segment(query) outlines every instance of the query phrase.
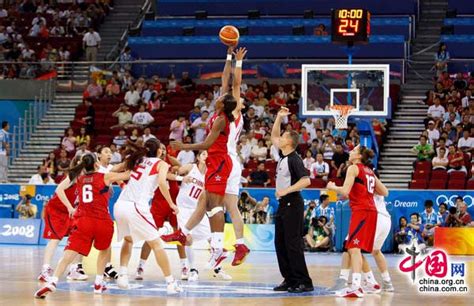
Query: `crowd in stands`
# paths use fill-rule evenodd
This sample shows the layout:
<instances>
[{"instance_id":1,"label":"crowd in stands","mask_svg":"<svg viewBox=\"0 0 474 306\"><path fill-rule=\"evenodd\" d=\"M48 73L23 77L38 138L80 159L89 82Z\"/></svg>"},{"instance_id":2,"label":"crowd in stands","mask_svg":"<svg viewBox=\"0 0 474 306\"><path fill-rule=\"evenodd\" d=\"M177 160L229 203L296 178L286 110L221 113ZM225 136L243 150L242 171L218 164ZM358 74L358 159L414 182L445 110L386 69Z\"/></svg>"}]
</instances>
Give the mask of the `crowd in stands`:
<instances>
[{"instance_id":1,"label":"crowd in stands","mask_svg":"<svg viewBox=\"0 0 474 306\"><path fill-rule=\"evenodd\" d=\"M471 216L467 210L467 205L464 201L462 195L456 198L455 205L450 207L445 203L440 203L438 212L435 211L432 200L426 200L424 206L425 210L421 212L415 212L410 215L409 222L406 217L400 217L398 226L394 233L394 237L397 249L401 253L405 253L407 248L411 247L412 243L416 242L419 246L421 250L433 246L434 232L436 227L474 227L474 222Z\"/></svg>"},{"instance_id":2,"label":"crowd in stands","mask_svg":"<svg viewBox=\"0 0 474 306\"><path fill-rule=\"evenodd\" d=\"M0 9L0 61L8 61L9 63L0 66L0 78L9 79L17 78L32 79L38 77L55 69L53 62L67 61L77 59L81 54L82 37L91 29L97 29L111 8L109 1L41 1L26 0L22 1L13 1L11 5L4 4L4 8Z\"/></svg>"}]
</instances>

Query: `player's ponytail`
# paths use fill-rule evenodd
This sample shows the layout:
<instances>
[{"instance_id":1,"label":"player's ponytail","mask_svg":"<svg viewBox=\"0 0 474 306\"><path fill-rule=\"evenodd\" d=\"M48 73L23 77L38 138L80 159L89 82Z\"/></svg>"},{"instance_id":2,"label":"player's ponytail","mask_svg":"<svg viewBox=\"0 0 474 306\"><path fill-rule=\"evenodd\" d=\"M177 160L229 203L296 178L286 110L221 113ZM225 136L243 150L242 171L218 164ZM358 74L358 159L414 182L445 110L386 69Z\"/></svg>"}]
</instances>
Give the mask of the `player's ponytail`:
<instances>
[{"instance_id":1,"label":"player's ponytail","mask_svg":"<svg viewBox=\"0 0 474 306\"><path fill-rule=\"evenodd\" d=\"M237 102L235 98L230 94L226 94L223 98L223 104L224 106L223 111L229 122L233 122L235 119L233 113L237 105Z\"/></svg>"},{"instance_id":2,"label":"player's ponytail","mask_svg":"<svg viewBox=\"0 0 474 306\"><path fill-rule=\"evenodd\" d=\"M125 163L125 165L128 170L132 170L142 161L144 157L157 157L157 152L160 147L161 143L158 139L153 138L146 141L143 147L131 142L127 144Z\"/></svg>"},{"instance_id":3,"label":"player's ponytail","mask_svg":"<svg viewBox=\"0 0 474 306\"><path fill-rule=\"evenodd\" d=\"M372 158L375 157L375 153L370 149L364 146L362 146L359 148L359 152L361 156L361 160L362 164L369 166L372 162Z\"/></svg>"},{"instance_id":4,"label":"player's ponytail","mask_svg":"<svg viewBox=\"0 0 474 306\"><path fill-rule=\"evenodd\" d=\"M83 170L86 170L86 172L91 172L95 170L95 167L96 159L94 155L88 153L79 158L75 158L72 163L73 165L69 170L68 176L71 182L75 179L80 175Z\"/></svg>"}]
</instances>

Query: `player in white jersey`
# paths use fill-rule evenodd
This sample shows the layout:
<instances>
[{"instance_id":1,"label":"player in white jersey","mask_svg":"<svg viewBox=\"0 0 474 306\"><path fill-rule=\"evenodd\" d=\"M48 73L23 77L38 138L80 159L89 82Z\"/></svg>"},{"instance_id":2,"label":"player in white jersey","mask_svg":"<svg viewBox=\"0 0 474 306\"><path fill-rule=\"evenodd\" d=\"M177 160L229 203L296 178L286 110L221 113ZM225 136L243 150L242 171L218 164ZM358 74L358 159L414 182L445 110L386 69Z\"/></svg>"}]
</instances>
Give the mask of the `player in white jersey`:
<instances>
[{"instance_id":1,"label":"player in white jersey","mask_svg":"<svg viewBox=\"0 0 474 306\"><path fill-rule=\"evenodd\" d=\"M119 275L117 281L117 285L122 289L128 289L128 266L130 259L134 241L146 241L153 251L157 262L165 277L167 285L167 294L175 294L182 291L182 289L172 276L169 261L166 253L159 238L159 233L152 216L150 212L149 202L153 198L155 190L159 187L163 195L172 209L178 214L178 208L173 202L170 195L166 179L169 167L167 163L158 158L162 154L161 150L160 141L156 139L150 139L144 144L144 148L136 148L136 152L130 153L135 157L131 160L137 160L136 155L142 157L140 162L135 166L128 183L123 190L115 205L114 215L117 223L118 233L118 241L124 239L121 252Z\"/></svg>"}]
</instances>

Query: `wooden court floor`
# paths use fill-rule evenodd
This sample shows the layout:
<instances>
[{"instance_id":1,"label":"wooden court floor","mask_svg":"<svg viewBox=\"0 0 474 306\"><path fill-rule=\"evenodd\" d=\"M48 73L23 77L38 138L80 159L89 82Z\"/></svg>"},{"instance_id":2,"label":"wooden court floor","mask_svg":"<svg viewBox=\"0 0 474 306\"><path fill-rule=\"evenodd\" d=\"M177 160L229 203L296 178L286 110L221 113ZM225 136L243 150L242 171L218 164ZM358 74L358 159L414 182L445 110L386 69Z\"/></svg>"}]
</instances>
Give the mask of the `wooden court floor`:
<instances>
[{"instance_id":1,"label":"wooden court floor","mask_svg":"<svg viewBox=\"0 0 474 306\"><path fill-rule=\"evenodd\" d=\"M340 254L307 254L306 258L316 290L313 295L301 297L288 294L284 296L275 296L269 289L281 281L277 267L275 254L271 252L252 252L245 264L236 268L227 263L223 268L234 277L232 282L216 281L204 268L200 269L200 281L196 283L183 282L186 292L182 296L166 297L164 293L163 279L155 263L150 259L145 268L145 282L141 283L133 281L133 288L126 292L114 288L114 284L109 285L111 289L107 295L93 295L91 286L95 276L94 266L96 253L92 253L85 261L85 268L90 276L89 282L77 283L67 283L64 277L56 293L48 296L46 300L33 299L33 294L38 287L36 277L41 266L43 247L8 246L2 245L0 249L0 305L43 305L58 306L62 305L89 306L113 305L122 306L151 305L180 306L204 305L247 306L259 305L286 306L320 305L357 306L391 306L430 305L455 306L474 305L474 257L451 257L456 261L466 262L466 279L471 289L469 293L462 295L420 295L407 277L396 269L401 258L397 256L387 256L396 292L377 295L367 295L362 299L345 299L327 295L325 288L330 287L338 273ZM179 262L175 250L168 250L175 276L179 275ZM196 262L203 267L208 255L207 251L196 251ZM136 268L139 252L135 247L130 266L130 274ZM118 263L119 249L115 248L113 252L113 263Z\"/></svg>"}]
</instances>

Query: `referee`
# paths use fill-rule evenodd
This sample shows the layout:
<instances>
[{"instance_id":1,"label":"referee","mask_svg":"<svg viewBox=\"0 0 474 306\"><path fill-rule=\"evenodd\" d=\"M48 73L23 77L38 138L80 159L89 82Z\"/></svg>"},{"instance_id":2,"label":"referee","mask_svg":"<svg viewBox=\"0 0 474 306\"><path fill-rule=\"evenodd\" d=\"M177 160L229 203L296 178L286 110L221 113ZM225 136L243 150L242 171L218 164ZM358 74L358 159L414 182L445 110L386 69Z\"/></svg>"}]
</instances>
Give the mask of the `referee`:
<instances>
[{"instance_id":1,"label":"referee","mask_svg":"<svg viewBox=\"0 0 474 306\"><path fill-rule=\"evenodd\" d=\"M300 293L314 290L312 281L309 275L305 260L304 253L303 229L304 225L304 203L300 190L309 186L310 182L309 176L301 158L295 151L298 144L299 135L296 131L285 132L280 137L280 128L283 118L289 115L289 110L283 106L278 113L273 126L271 137L272 143L279 149L280 155L280 160L277 167L276 182L276 196L279 201L279 205L275 219L275 245L280 272L284 279L280 285L274 288L274 291L287 291L293 293Z\"/></svg>"}]
</instances>

